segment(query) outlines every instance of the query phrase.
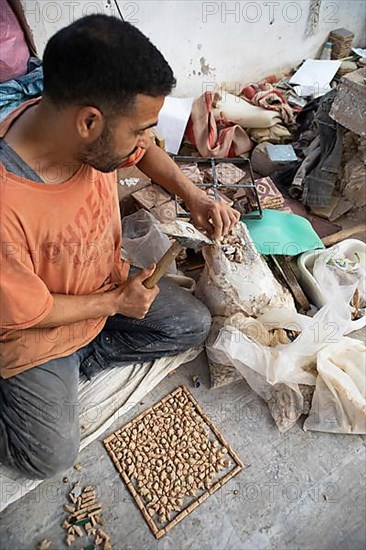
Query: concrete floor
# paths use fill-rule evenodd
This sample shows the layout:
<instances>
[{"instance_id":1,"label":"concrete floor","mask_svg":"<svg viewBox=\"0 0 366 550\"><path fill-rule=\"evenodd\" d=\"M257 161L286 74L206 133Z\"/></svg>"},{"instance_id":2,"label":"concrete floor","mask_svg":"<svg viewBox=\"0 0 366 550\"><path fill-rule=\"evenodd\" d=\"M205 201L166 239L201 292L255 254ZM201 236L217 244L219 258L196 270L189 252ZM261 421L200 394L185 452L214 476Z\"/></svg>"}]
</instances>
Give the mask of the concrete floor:
<instances>
[{"instance_id":1,"label":"concrete floor","mask_svg":"<svg viewBox=\"0 0 366 550\"><path fill-rule=\"evenodd\" d=\"M209 373L204 353L193 362L180 368L168 377L126 416L126 421L183 383L187 384L198 401L242 458L246 467L239 475L230 481L159 541L154 538L111 462L100 441L96 441L80 453L81 472L71 470L40 485L31 493L7 508L0 517L1 533L0 550L33 550L43 538L52 540L52 550L66 548L64 544L65 534L61 526L65 516L63 505L66 501L67 486L61 482L63 475L67 475L70 481L80 480L82 484L97 484L104 511L105 530L111 535L114 550L167 550L188 549L192 550L291 549L363 549L366 543L365 518L366 505L365 488L365 440L362 436L339 435L305 432L301 430L302 421L288 433L281 435L274 425L266 406L247 385L245 381L214 390L209 390ZM192 388L192 375L198 374L202 383L199 389ZM85 537L71 547L80 549L86 542ZM119 420L109 433L124 423Z\"/></svg>"}]
</instances>

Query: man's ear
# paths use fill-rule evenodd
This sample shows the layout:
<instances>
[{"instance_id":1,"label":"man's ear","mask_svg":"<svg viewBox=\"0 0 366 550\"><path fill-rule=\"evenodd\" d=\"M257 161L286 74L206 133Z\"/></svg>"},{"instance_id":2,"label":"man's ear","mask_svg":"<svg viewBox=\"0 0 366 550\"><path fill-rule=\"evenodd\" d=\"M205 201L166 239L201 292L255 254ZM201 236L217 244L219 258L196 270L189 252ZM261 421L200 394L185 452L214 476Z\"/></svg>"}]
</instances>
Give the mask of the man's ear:
<instances>
[{"instance_id":1,"label":"man's ear","mask_svg":"<svg viewBox=\"0 0 366 550\"><path fill-rule=\"evenodd\" d=\"M103 115L100 110L94 107L84 106L86 107L80 107L76 113L76 129L79 136L85 143L91 143L95 141L101 134L104 128L105 121Z\"/></svg>"}]
</instances>

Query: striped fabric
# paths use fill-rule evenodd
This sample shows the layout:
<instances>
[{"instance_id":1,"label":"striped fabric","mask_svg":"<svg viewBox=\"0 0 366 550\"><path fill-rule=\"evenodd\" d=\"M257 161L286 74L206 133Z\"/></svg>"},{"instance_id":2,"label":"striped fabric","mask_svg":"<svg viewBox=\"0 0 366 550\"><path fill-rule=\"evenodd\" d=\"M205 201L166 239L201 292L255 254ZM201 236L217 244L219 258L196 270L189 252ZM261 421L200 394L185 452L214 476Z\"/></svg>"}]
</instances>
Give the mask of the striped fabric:
<instances>
[{"instance_id":1,"label":"striped fabric","mask_svg":"<svg viewBox=\"0 0 366 550\"><path fill-rule=\"evenodd\" d=\"M186 136L203 157L233 157L238 156L251 150L253 145L247 133L241 126L229 121L225 121L225 126L216 122L212 112L213 93L206 92L194 101L192 108L191 116L186 129Z\"/></svg>"},{"instance_id":2,"label":"striped fabric","mask_svg":"<svg viewBox=\"0 0 366 550\"><path fill-rule=\"evenodd\" d=\"M285 124L290 125L295 123L294 111L288 103L286 98L268 82L263 82L259 83L253 83L244 87L239 94L253 104L263 108L277 111Z\"/></svg>"}]
</instances>

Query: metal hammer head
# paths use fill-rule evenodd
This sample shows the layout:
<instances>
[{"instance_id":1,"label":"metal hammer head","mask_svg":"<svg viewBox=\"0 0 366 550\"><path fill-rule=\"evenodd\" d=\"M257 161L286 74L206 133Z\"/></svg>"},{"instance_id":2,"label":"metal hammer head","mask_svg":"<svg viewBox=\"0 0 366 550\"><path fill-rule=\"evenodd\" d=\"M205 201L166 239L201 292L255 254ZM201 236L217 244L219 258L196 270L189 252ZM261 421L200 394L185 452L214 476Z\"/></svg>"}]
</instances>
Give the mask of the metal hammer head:
<instances>
[{"instance_id":1,"label":"metal hammer head","mask_svg":"<svg viewBox=\"0 0 366 550\"><path fill-rule=\"evenodd\" d=\"M206 245L215 244L212 240L199 230L189 223L181 220L175 220L177 221L161 224L159 224L159 228L167 235L172 237L181 243L184 247L191 248L197 251Z\"/></svg>"}]
</instances>

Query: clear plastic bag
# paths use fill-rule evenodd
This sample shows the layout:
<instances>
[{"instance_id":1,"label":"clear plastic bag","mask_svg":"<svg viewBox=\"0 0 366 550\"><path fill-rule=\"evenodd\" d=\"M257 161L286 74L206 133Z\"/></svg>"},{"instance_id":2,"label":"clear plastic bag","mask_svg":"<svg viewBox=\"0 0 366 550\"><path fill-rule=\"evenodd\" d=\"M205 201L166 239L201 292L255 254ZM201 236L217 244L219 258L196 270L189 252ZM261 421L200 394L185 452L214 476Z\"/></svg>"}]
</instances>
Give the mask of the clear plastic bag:
<instances>
[{"instance_id":1,"label":"clear plastic bag","mask_svg":"<svg viewBox=\"0 0 366 550\"><path fill-rule=\"evenodd\" d=\"M171 244L168 237L159 229L157 220L148 212L144 210L139 211L123 218L122 221L122 248L124 252L123 256L127 260L134 266L139 268L143 268L159 261L164 254L169 248ZM177 270L176 265L174 261L169 268L167 273L177 275Z\"/></svg>"},{"instance_id":2,"label":"clear plastic bag","mask_svg":"<svg viewBox=\"0 0 366 550\"><path fill-rule=\"evenodd\" d=\"M362 328L366 325L365 309L366 301L366 266L365 257L358 257L356 253L350 254L341 251L339 246L335 245L319 254L314 262L313 271L313 275L327 303L339 300L344 301L346 307L351 311L352 317L350 324L346 333ZM355 304L355 296L359 296Z\"/></svg>"},{"instance_id":3,"label":"clear plastic bag","mask_svg":"<svg viewBox=\"0 0 366 550\"><path fill-rule=\"evenodd\" d=\"M301 414L305 414L309 408L303 394L310 394L317 381L316 365L318 353L327 346L341 341L350 323L350 312L343 299L339 302L326 304L312 319L291 310L274 310L259 316L257 320L269 331L274 327L294 330L300 334L292 343L278 345L271 348L260 343L260 335L248 337L248 327L242 332L239 326L225 326L214 343L206 348L209 360L216 363L235 367L246 380L253 390L266 401L279 430L284 432L293 426Z\"/></svg>"},{"instance_id":4,"label":"clear plastic bag","mask_svg":"<svg viewBox=\"0 0 366 550\"><path fill-rule=\"evenodd\" d=\"M344 338L339 342L328 346L318 353L317 364L318 376L310 413L304 424L304 430L322 431L340 433L366 434L366 346L361 342L348 338Z\"/></svg>"},{"instance_id":5,"label":"clear plastic bag","mask_svg":"<svg viewBox=\"0 0 366 550\"><path fill-rule=\"evenodd\" d=\"M210 376L211 388L221 387L244 379L240 373L234 366L226 364L218 363L211 359L208 354L208 360L210 372ZM224 317L213 317L210 332L206 341L206 346L208 349L213 345L217 338L221 329L225 326L226 318Z\"/></svg>"}]
</instances>

